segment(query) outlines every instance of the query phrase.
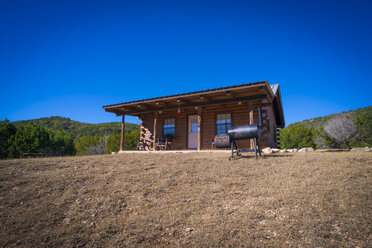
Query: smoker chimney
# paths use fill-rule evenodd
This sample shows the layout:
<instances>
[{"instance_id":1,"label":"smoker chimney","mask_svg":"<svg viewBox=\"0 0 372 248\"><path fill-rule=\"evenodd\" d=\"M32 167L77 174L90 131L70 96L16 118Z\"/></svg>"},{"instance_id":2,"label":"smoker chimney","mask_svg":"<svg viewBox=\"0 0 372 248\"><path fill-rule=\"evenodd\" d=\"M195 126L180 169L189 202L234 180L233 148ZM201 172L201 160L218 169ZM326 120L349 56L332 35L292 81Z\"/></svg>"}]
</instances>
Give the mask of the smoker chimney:
<instances>
[{"instance_id":1,"label":"smoker chimney","mask_svg":"<svg viewBox=\"0 0 372 248\"><path fill-rule=\"evenodd\" d=\"M259 122L259 126L262 127L263 126L262 111L262 106L259 106L258 108Z\"/></svg>"}]
</instances>

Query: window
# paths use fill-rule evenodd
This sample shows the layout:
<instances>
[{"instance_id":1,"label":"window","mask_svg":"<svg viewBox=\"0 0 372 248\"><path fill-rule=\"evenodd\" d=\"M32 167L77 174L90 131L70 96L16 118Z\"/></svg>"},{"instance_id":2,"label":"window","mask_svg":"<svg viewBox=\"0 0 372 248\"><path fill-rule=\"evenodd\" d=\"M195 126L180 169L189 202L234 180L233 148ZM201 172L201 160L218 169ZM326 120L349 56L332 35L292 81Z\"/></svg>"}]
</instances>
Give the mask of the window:
<instances>
[{"instance_id":1,"label":"window","mask_svg":"<svg viewBox=\"0 0 372 248\"><path fill-rule=\"evenodd\" d=\"M191 131L192 133L197 132L198 132L198 118L196 117L194 118L192 118L191 121Z\"/></svg>"},{"instance_id":2,"label":"window","mask_svg":"<svg viewBox=\"0 0 372 248\"><path fill-rule=\"evenodd\" d=\"M168 134L170 134L174 136L175 134L175 119L165 119L164 122L163 130L163 134L164 136Z\"/></svg>"},{"instance_id":3,"label":"window","mask_svg":"<svg viewBox=\"0 0 372 248\"><path fill-rule=\"evenodd\" d=\"M231 127L231 114L229 113L227 114L218 114L217 116L216 125L217 135L220 135L227 134L228 129Z\"/></svg>"}]
</instances>

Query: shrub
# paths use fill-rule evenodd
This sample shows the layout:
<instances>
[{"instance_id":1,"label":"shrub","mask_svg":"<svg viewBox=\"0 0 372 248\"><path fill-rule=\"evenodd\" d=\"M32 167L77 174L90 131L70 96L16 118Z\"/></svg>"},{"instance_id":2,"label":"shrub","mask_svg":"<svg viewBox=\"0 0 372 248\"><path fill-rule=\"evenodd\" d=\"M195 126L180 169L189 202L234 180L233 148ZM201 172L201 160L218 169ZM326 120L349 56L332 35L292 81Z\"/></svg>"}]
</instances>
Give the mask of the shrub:
<instances>
[{"instance_id":1,"label":"shrub","mask_svg":"<svg viewBox=\"0 0 372 248\"><path fill-rule=\"evenodd\" d=\"M345 113L343 113L333 117L326 122L324 126L324 131L329 137L334 139L339 145L340 147L343 146L347 148L350 148L350 143L354 137L355 134L357 130L357 127L355 123L355 119L349 114Z\"/></svg>"},{"instance_id":2,"label":"shrub","mask_svg":"<svg viewBox=\"0 0 372 248\"><path fill-rule=\"evenodd\" d=\"M315 148L315 144L313 140L314 137L317 131L315 129L309 128L301 124L292 124L287 127L280 130L280 147L283 149L297 148L304 147L311 147Z\"/></svg>"}]
</instances>

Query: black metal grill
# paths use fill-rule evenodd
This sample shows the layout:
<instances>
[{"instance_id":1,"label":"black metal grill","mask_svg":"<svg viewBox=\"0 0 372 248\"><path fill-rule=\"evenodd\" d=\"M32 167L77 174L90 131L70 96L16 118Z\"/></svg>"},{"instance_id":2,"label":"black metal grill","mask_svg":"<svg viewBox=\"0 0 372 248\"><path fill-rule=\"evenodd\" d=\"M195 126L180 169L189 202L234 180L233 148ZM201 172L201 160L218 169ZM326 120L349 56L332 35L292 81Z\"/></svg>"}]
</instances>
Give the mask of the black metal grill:
<instances>
[{"instance_id":1,"label":"black metal grill","mask_svg":"<svg viewBox=\"0 0 372 248\"><path fill-rule=\"evenodd\" d=\"M251 124L253 125L234 126L229 129L228 132L229 137L235 140L247 139L258 138L260 137L260 126L257 124Z\"/></svg>"},{"instance_id":2,"label":"black metal grill","mask_svg":"<svg viewBox=\"0 0 372 248\"><path fill-rule=\"evenodd\" d=\"M257 139L260 138L261 133L262 119L262 107L258 107L259 120L259 124L255 124L238 126L232 126L228 131L228 135L223 135L215 136L214 141L216 148L226 148L231 147L231 151L232 153L230 159L234 159L235 158L234 154L240 155L243 152L249 152L246 150L239 150L237 147L236 140L250 139L254 139L254 144L255 158L257 161L257 151L261 157L261 152L259 144Z\"/></svg>"}]
</instances>

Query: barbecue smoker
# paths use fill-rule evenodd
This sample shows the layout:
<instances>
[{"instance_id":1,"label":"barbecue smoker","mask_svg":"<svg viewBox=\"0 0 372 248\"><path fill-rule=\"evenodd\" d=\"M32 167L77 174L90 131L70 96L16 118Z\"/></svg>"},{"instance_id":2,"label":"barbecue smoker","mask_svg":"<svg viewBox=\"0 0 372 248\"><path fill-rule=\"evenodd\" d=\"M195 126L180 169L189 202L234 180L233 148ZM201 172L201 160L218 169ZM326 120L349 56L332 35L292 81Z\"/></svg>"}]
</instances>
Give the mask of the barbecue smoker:
<instances>
[{"instance_id":1,"label":"barbecue smoker","mask_svg":"<svg viewBox=\"0 0 372 248\"><path fill-rule=\"evenodd\" d=\"M259 124L236 126L229 128L227 135L222 135L216 136L214 141L216 148L226 148L231 147L231 155L230 160L235 159L234 154L240 156L244 152L249 152L252 150L239 150L237 147L236 140L249 139L254 139L254 144L255 158L257 161L257 151L261 158L261 152L259 144L257 139L261 136L262 116L262 106L258 107L259 120Z\"/></svg>"}]
</instances>

